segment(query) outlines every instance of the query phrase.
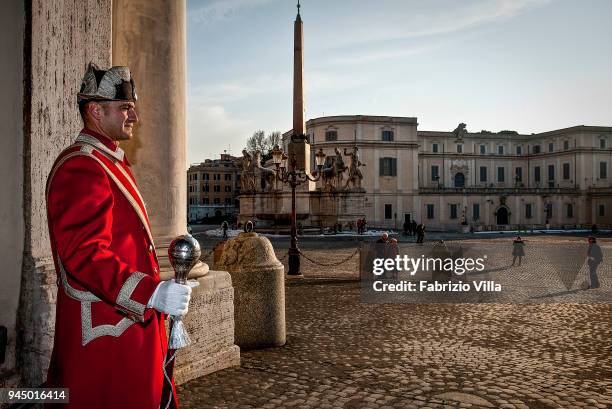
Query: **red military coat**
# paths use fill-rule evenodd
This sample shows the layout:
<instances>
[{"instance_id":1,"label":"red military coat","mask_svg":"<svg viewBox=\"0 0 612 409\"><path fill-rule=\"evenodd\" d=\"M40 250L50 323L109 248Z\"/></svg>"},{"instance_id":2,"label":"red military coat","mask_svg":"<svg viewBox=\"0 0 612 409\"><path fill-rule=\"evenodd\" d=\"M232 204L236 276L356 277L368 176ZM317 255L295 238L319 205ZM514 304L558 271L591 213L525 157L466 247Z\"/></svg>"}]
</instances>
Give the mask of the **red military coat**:
<instances>
[{"instance_id":1,"label":"red military coat","mask_svg":"<svg viewBox=\"0 0 612 409\"><path fill-rule=\"evenodd\" d=\"M47 182L47 207L50 237L58 279L57 307L54 346L47 381L48 387L69 387L70 408L159 408L163 381L163 362L167 347L163 314L145 307L159 282L159 268L146 211L123 151L111 140L84 128L74 144L60 154L53 167Z\"/></svg>"}]
</instances>

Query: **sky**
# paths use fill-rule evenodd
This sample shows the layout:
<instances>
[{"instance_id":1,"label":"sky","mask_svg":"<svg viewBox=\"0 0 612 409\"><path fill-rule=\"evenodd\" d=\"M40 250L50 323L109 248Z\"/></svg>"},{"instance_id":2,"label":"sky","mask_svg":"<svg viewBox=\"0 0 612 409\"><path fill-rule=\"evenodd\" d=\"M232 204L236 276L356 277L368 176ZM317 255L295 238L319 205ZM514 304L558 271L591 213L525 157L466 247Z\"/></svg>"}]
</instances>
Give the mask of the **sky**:
<instances>
[{"instance_id":1,"label":"sky","mask_svg":"<svg viewBox=\"0 0 612 409\"><path fill-rule=\"evenodd\" d=\"M304 25L304 74L306 119L335 115L378 115L418 117L418 130L451 131L462 121L470 132L512 130L522 133L542 132L577 125L612 126L612 1L602 0L301 0L301 15ZM257 130L286 132L292 128L293 25L296 15L296 0L188 0L187 12L188 128L188 164L218 157L224 151L239 156L248 138Z\"/></svg>"}]
</instances>

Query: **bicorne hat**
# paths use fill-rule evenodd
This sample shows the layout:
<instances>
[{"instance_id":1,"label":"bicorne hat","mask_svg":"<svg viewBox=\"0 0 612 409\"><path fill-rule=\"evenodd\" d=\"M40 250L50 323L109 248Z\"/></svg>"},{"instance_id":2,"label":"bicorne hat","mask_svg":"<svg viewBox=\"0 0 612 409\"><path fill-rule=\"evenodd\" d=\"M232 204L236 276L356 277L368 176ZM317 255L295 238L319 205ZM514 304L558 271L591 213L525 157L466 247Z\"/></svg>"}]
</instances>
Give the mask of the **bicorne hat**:
<instances>
[{"instance_id":1,"label":"bicorne hat","mask_svg":"<svg viewBox=\"0 0 612 409\"><path fill-rule=\"evenodd\" d=\"M94 63L90 62L84 75L79 93L77 95L78 102L99 100L116 101L120 101L124 100L131 101L137 101L137 96L135 86L129 68L124 66L115 66L105 70L99 69Z\"/></svg>"}]
</instances>

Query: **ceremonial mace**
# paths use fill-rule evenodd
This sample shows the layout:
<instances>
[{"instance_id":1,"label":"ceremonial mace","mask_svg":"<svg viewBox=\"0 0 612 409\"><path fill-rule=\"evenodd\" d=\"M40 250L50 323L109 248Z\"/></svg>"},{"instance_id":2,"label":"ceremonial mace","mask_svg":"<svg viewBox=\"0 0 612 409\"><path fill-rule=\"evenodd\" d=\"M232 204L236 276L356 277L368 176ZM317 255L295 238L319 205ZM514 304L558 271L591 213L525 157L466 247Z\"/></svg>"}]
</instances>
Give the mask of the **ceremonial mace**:
<instances>
[{"instance_id":1,"label":"ceremonial mace","mask_svg":"<svg viewBox=\"0 0 612 409\"><path fill-rule=\"evenodd\" d=\"M171 407L173 408L177 407L172 391L172 377L175 358L176 350L189 345L190 341L188 334L180 317L169 316L169 331L168 349L164 363L164 383L162 393L162 407L167 408ZM171 243L168 249L169 261L175 272L175 282L184 285L186 284L189 271L193 268L198 261L201 254L201 250L198 242L192 235L186 234L177 237Z\"/></svg>"}]
</instances>

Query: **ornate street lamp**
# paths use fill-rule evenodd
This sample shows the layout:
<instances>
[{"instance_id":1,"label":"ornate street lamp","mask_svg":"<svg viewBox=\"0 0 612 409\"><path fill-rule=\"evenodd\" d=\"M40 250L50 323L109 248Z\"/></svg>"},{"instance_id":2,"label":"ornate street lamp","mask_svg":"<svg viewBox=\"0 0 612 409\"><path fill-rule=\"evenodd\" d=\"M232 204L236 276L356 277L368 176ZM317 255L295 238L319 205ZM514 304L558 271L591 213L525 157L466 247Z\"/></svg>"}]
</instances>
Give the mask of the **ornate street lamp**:
<instances>
[{"instance_id":1,"label":"ornate street lamp","mask_svg":"<svg viewBox=\"0 0 612 409\"><path fill-rule=\"evenodd\" d=\"M296 169L297 161L295 154L292 154L290 159L277 145L272 149L273 162L276 169L276 176L278 180L290 186L292 191L291 204L292 204L291 219L291 244L288 253L289 276L300 276L300 252L297 246L296 198L296 187L302 183L308 181L317 182L321 176L321 172L326 156L320 148L315 156L316 170L313 177L307 170L300 169Z\"/></svg>"}]
</instances>

